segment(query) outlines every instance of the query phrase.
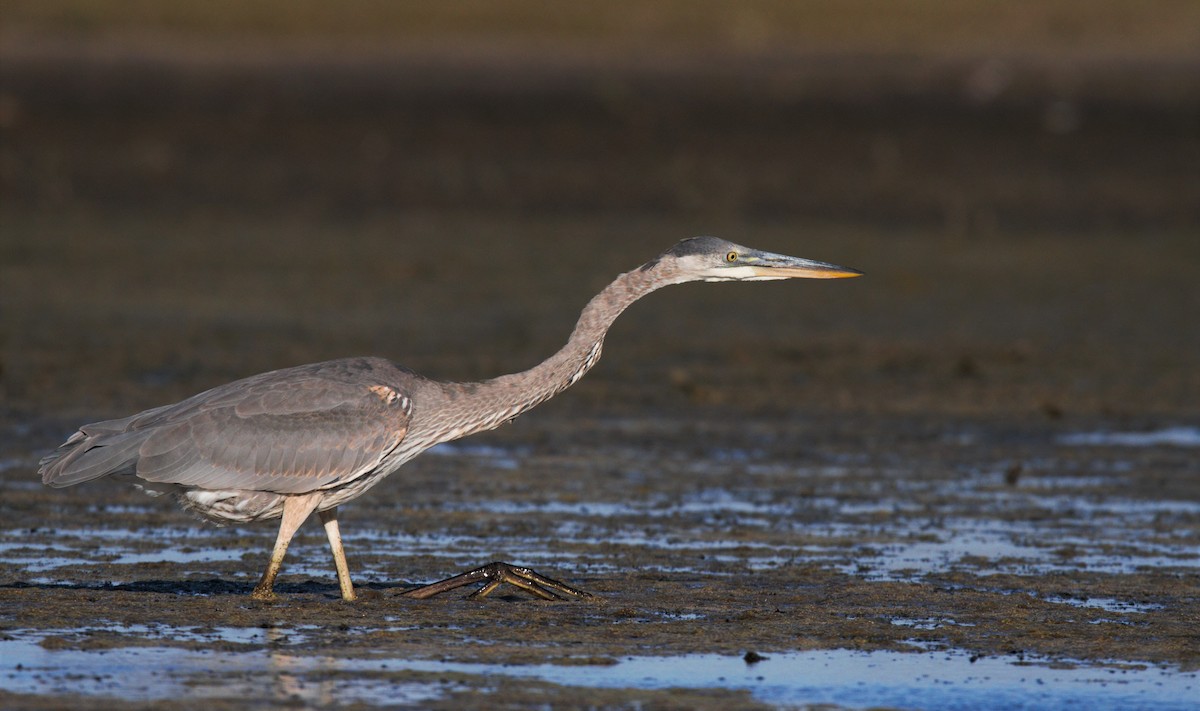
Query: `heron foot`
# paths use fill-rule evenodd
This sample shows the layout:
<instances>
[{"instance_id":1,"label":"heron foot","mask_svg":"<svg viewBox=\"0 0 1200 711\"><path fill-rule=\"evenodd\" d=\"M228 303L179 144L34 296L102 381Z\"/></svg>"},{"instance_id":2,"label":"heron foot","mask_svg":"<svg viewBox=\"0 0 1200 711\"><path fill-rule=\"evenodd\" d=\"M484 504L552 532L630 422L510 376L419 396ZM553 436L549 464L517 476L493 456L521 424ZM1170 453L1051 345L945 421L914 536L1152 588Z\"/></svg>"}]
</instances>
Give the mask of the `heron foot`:
<instances>
[{"instance_id":1,"label":"heron foot","mask_svg":"<svg viewBox=\"0 0 1200 711\"><path fill-rule=\"evenodd\" d=\"M254 588L251 594L252 599L265 602L272 602L278 599L271 586L264 586L260 584Z\"/></svg>"},{"instance_id":2,"label":"heron foot","mask_svg":"<svg viewBox=\"0 0 1200 711\"><path fill-rule=\"evenodd\" d=\"M544 600L558 600L574 598L588 599L596 597L588 592L577 589L559 581L544 576L529 568L496 561L462 574L401 593L402 596L418 599L426 599L435 595L479 582L484 583L481 587L466 597L470 599L484 598L488 596L503 584L508 583Z\"/></svg>"}]
</instances>

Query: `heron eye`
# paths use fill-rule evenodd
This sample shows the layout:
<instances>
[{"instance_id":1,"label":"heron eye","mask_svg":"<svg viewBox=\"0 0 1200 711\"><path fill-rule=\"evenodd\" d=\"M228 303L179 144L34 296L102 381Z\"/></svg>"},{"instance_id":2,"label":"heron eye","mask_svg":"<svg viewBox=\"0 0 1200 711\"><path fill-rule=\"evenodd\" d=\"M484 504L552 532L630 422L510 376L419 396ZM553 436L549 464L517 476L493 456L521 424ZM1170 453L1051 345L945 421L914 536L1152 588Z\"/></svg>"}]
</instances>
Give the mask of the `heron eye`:
<instances>
[{"instance_id":1,"label":"heron eye","mask_svg":"<svg viewBox=\"0 0 1200 711\"><path fill-rule=\"evenodd\" d=\"M734 251L729 251L726 256L726 260L729 262L736 262L738 258L738 254Z\"/></svg>"}]
</instances>

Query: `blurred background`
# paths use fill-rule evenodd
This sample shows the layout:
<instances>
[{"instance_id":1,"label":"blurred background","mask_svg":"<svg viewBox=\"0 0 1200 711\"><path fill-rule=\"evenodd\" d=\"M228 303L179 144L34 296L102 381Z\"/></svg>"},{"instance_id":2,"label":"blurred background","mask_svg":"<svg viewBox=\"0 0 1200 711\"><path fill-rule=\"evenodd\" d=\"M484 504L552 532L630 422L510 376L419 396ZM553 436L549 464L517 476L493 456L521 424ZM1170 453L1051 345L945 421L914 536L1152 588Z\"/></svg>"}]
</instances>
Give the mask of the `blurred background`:
<instances>
[{"instance_id":1,"label":"blurred background","mask_svg":"<svg viewBox=\"0 0 1200 711\"><path fill-rule=\"evenodd\" d=\"M709 232L752 246L859 267L869 276L854 281L681 287L653 296L617 323L602 363L558 412L741 408L747 415L840 412L1109 419L1129 423L1200 415L1200 3L1183 0L708 2L421 2L5 0L0 10L0 412L7 421L94 419L160 404L259 370L348 355L382 354L435 377L472 379L531 366L563 342L581 306L609 280L687 236Z\"/></svg>"}]
</instances>

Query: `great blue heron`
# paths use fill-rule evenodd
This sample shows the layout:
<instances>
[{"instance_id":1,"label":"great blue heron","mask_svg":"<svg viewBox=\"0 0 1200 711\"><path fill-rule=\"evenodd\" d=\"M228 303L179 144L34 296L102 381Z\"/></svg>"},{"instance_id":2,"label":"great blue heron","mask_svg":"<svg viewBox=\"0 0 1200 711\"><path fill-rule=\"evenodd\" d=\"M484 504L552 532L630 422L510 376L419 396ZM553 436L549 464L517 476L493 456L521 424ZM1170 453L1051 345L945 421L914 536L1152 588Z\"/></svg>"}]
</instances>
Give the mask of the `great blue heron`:
<instances>
[{"instance_id":1,"label":"great blue heron","mask_svg":"<svg viewBox=\"0 0 1200 711\"><path fill-rule=\"evenodd\" d=\"M336 517L338 506L359 496L432 445L498 427L576 383L599 359L605 334L618 315L639 298L663 286L694 281L745 281L793 278L835 278L860 276L858 270L743 247L712 236L683 240L658 257L618 277L586 305L566 345L542 363L526 371L475 383L437 382L380 358L349 358L267 372L211 389L182 401L123 418L85 425L39 463L43 484L59 488L114 474L133 475L138 486L152 494L173 493L184 507L223 524L283 518L268 566L252 595L269 601L287 548L297 528L316 510L328 536L343 599L355 598ZM403 593L420 599L473 582L485 583L475 595L486 595L506 581L543 598L587 594L525 568L496 563Z\"/></svg>"}]
</instances>

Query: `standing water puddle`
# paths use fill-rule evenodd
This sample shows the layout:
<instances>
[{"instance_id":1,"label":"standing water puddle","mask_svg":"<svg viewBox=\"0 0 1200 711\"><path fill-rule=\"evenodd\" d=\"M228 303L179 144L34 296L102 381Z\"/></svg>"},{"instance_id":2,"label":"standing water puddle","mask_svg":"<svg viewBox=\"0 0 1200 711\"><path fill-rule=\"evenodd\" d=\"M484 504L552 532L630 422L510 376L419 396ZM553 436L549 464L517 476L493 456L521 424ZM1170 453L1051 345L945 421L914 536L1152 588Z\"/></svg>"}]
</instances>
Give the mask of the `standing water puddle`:
<instances>
[{"instance_id":1,"label":"standing water puddle","mask_svg":"<svg viewBox=\"0 0 1200 711\"><path fill-rule=\"evenodd\" d=\"M1139 432L1112 432L1104 431L1067 434L1059 437L1058 443L1070 446L1108 446L1131 447L1148 447L1164 445L1180 447L1200 447L1200 427L1178 426L1158 430Z\"/></svg>"},{"instance_id":2,"label":"standing water puddle","mask_svg":"<svg viewBox=\"0 0 1200 711\"><path fill-rule=\"evenodd\" d=\"M53 631L15 631L0 643L0 658L5 659L0 689L23 694L77 694L131 701L149 701L174 698L235 698L329 704L412 704L444 697L472 686L480 688L499 677L534 680L571 687L653 689L686 688L746 689L759 701L780 705L815 704L933 709L1066 707L1078 704L1093 709L1155 708L1188 709L1200 688L1200 674L1137 664L1103 666L996 658L976 658L959 651L869 652L830 650L766 654L762 661L752 664L737 656L698 654L666 657L626 657L611 665L500 665L380 657L342 658L296 654L310 630L245 630L212 627L203 631L156 628L152 636L182 641L222 639L239 643L265 642L262 636L275 636L270 649L236 652L159 647L120 647L97 651L46 649L40 642ZM80 630L58 630L64 634L79 634Z\"/></svg>"}]
</instances>

